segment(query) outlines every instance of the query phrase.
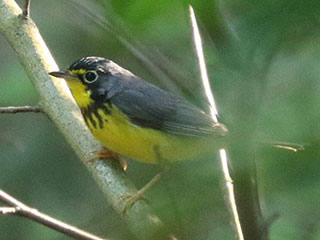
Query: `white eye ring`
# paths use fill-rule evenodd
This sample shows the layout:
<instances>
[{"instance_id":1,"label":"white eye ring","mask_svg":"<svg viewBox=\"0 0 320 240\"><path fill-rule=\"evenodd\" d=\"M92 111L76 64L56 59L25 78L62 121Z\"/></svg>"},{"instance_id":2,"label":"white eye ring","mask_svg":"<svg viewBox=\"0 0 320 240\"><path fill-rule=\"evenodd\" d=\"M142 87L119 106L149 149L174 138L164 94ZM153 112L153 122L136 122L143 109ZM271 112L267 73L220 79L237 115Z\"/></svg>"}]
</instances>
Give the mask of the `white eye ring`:
<instances>
[{"instance_id":1,"label":"white eye ring","mask_svg":"<svg viewBox=\"0 0 320 240\"><path fill-rule=\"evenodd\" d=\"M91 71L87 71L84 75L83 73L83 79L85 82L90 84L91 83L95 82L98 78L99 77L96 71L92 70Z\"/></svg>"}]
</instances>

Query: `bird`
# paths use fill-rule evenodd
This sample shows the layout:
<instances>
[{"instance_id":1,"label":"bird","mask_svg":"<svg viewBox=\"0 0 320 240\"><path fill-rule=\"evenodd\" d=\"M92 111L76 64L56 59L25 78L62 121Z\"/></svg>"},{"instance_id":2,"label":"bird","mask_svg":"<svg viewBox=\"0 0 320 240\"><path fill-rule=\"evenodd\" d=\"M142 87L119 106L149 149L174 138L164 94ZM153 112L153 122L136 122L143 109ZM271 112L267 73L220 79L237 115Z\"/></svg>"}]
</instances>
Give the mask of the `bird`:
<instances>
[{"instance_id":1,"label":"bird","mask_svg":"<svg viewBox=\"0 0 320 240\"><path fill-rule=\"evenodd\" d=\"M50 72L51 76L65 79L74 99L81 111L85 123L96 139L100 141L103 147L107 149L105 156L122 156L145 163L171 163L196 157L201 153L208 153L223 147L223 139L229 132L224 125L213 120L208 113L181 97L160 88L140 78L112 61L102 57L88 56L75 61L68 69Z\"/></svg>"},{"instance_id":2,"label":"bird","mask_svg":"<svg viewBox=\"0 0 320 240\"><path fill-rule=\"evenodd\" d=\"M52 76L65 79L76 103L80 109L85 123L91 132L106 150L100 152L99 156L119 159L120 155L141 162L155 164L169 164L189 159L194 159L205 153L212 153L226 146L229 132L226 126L216 121L207 113L198 107L179 96L156 86L138 77L129 71L121 67L112 61L102 57L88 56L75 61L68 69L48 73ZM124 211L130 208L137 200L141 199L149 187L160 178L158 173L150 182L134 194L129 194L122 196L128 201L125 206ZM122 168L126 169L126 163Z\"/></svg>"}]
</instances>

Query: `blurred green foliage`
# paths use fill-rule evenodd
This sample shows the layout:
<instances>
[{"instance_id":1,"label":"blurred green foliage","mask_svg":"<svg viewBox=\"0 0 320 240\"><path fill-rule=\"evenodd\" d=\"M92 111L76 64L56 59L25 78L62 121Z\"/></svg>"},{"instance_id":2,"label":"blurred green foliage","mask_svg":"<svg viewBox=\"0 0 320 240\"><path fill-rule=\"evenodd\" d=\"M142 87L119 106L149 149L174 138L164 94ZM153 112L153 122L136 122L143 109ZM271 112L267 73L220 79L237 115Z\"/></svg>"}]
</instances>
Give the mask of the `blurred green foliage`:
<instances>
[{"instance_id":1,"label":"blurred green foliage","mask_svg":"<svg viewBox=\"0 0 320 240\"><path fill-rule=\"evenodd\" d=\"M278 213L280 217L270 225L270 240L297 239L320 239L320 187L320 147L319 142L320 96L320 43L320 2L315 0L231 1L190 1L194 7L201 29L208 68L221 117L231 130L260 141L285 141L305 144L306 150L297 153L251 144L252 149L256 154L257 175L263 214L267 218ZM71 1L32 0L31 15L61 68L65 68L82 56L95 55L107 57L147 80L163 87L167 86L160 76L118 39L122 37L135 46L162 71L181 89L182 94L198 105L205 106L202 95L197 63L193 50L187 1L118 1L91 1L87 0ZM106 203L99 189L51 121L42 114L0 115L0 188L28 204L52 216L99 235L114 239L134 239L127 230L125 225ZM147 194L155 211L174 233L182 239L235 239L225 201L217 157L210 157L173 165L170 170ZM0 106L37 104L38 96L19 63L16 54L0 35ZM60 234L27 220L8 216L0 216L1 239L68 239ZM138 186L142 186L162 169L157 166L129 162L128 175Z\"/></svg>"}]
</instances>

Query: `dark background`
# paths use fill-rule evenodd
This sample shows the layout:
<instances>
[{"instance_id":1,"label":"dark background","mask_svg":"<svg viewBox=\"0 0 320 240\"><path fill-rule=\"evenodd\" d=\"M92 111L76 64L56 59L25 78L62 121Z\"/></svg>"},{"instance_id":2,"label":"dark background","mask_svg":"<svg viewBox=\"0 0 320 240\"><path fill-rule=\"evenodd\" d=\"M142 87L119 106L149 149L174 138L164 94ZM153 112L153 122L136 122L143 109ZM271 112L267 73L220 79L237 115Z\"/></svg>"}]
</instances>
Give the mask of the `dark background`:
<instances>
[{"instance_id":1,"label":"dark background","mask_svg":"<svg viewBox=\"0 0 320 240\"><path fill-rule=\"evenodd\" d=\"M320 239L320 163L319 127L320 111L320 62L320 1L277 0L265 1L209 1L190 1L194 7L202 34L207 64L221 119L232 130L240 132L251 138L242 138L254 152L262 211L266 219L278 213L279 217L270 227L270 240L297 239ZM60 67L65 68L82 56L94 55L107 57L147 80L184 96L197 105L205 107L196 58L194 54L187 1L92 1L32 0L31 15ZM52 122L43 114L26 113L14 115L0 114L0 188L26 203L52 216L96 234L113 239L134 239L118 216L106 203L100 190ZM174 164L165 176L148 191L147 195L154 210L175 234L182 239L235 239L228 210L225 206L224 190L217 156L210 156L199 160ZM38 95L28 79L15 54L4 38L0 35L0 106L37 105ZM25 219L11 216L0 216L0 239L67 239L67 237ZM130 161L127 174L137 186L142 186L161 170L159 166L148 165ZM305 150L296 153L273 148L267 142L282 141L305 144ZM143 61L136 50L148 59Z\"/></svg>"}]
</instances>

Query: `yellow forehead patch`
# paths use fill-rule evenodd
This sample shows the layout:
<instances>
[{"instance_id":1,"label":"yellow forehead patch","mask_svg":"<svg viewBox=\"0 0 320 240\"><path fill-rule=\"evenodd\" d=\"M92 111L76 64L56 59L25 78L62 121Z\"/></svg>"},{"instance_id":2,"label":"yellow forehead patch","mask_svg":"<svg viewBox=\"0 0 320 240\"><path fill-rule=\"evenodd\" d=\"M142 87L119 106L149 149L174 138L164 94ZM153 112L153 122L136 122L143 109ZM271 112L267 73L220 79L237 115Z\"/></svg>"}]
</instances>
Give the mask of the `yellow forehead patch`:
<instances>
[{"instance_id":1,"label":"yellow forehead patch","mask_svg":"<svg viewBox=\"0 0 320 240\"><path fill-rule=\"evenodd\" d=\"M76 75L81 75L87 72L87 70L80 68L82 69L70 70L70 73Z\"/></svg>"}]
</instances>

